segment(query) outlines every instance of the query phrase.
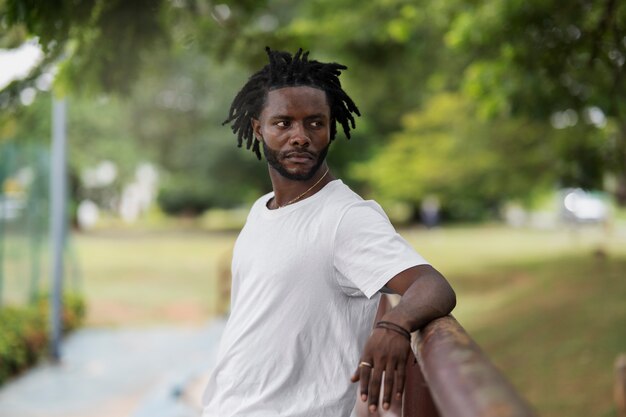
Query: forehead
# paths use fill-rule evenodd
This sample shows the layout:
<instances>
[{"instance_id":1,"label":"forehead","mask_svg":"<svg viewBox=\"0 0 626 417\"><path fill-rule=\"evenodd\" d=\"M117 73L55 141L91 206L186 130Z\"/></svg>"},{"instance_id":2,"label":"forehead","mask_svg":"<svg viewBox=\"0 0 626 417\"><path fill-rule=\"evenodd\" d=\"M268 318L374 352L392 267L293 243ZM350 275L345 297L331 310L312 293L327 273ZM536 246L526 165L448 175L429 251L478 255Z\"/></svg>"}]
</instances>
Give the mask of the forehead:
<instances>
[{"instance_id":1,"label":"forehead","mask_svg":"<svg viewBox=\"0 0 626 417\"><path fill-rule=\"evenodd\" d=\"M270 90L267 94L261 115L268 117L275 115L305 116L309 114L323 114L330 115L330 110L326 94L323 90L317 88L306 86L299 86L295 87L286 87Z\"/></svg>"}]
</instances>

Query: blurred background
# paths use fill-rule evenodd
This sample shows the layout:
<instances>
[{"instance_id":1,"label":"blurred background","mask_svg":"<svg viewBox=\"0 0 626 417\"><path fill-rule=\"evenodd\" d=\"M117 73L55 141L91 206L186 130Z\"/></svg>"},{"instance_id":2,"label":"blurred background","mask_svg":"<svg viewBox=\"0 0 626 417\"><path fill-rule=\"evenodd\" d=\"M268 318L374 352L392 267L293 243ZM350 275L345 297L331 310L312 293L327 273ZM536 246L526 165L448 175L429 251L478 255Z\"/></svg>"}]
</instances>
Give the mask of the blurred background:
<instances>
[{"instance_id":1,"label":"blurred background","mask_svg":"<svg viewBox=\"0 0 626 417\"><path fill-rule=\"evenodd\" d=\"M159 402L160 391L179 399L191 392L194 405L228 308L230 250L253 200L271 190L264 162L237 144L228 126L222 126L232 99L249 75L266 63L265 46L294 52L302 46L314 59L348 65L341 82L363 113L350 141L339 133L329 156L332 171L362 195L379 201L407 240L449 278L459 297L455 316L542 416L617 416L613 396L613 362L626 347L626 4L618 1L495 0L430 2L417 0L325 1L237 0L220 3L206 0L105 1L101 0L0 0L0 385L0 416L193 415ZM66 235L63 245L64 328L67 332L61 368L43 361L26 371L47 349L52 271L50 225L52 125L65 126L67 164ZM66 107L65 117L53 122L54 108ZM39 409L29 398L40 397Z\"/></svg>"}]
</instances>

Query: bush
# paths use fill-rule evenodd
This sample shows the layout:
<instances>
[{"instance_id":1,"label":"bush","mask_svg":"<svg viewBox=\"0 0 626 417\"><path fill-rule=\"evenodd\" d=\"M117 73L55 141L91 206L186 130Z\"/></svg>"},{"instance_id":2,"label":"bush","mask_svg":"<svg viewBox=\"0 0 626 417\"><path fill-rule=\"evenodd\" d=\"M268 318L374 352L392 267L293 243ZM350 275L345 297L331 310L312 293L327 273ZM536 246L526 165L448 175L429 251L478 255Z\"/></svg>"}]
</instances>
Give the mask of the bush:
<instances>
[{"instance_id":1,"label":"bush","mask_svg":"<svg viewBox=\"0 0 626 417\"><path fill-rule=\"evenodd\" d=\"M179 184L176 186L163 187L160 191L157 200L160 208L166 213L170 215L177 215L198 216L213 205L211 193L207 190L191 184Z\"/></svg>"},{"instance_id":2,"label":"bush","mask_svg":"<svg viewBox=\"0 0 626 417\"><path fill-rule=\"evenodd\" d=\"M47 297L42 297L35 303L26 307L6 307L0 310L0 385L10 377L22 371L36 362L41 356L47 352L49 341L49 303ZM63 331L66 332L76 328L81 324L85 314L85 305L83 299L75 295L65 295L62 320L63 324Z\"/></svg>"}]
</instances>

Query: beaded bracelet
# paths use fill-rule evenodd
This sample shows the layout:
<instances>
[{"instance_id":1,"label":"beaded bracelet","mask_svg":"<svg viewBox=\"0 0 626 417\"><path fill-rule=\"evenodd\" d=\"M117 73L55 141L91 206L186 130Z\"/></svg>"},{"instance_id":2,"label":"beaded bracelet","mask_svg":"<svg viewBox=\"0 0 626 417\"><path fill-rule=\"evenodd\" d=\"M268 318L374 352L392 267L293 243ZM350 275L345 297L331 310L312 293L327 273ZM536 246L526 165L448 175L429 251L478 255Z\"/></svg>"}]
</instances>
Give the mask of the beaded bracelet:
<instances>
[{"instance_id":1,"label":"beaded bracelet","mask_svg":"<svg viewBox=\"0 0 626 417\"><path fill-rule=\"evenodd\" d=\"M411 337L410 332L401 326L391 322L385 321L380 321L376 323L375 328L382 328L393 331L397 333L402 335L404 337L410 342L411 341Z\"/></svg>"}]
</instances>

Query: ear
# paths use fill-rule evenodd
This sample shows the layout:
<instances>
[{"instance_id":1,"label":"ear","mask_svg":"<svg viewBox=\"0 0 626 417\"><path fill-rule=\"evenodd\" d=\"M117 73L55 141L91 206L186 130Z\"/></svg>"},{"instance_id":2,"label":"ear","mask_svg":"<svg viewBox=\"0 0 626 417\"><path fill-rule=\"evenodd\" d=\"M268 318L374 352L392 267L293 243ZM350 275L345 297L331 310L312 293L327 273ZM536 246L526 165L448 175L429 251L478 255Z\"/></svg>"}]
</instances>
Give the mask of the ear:
<instances>
[{"instance_id":1,"label":"ear","mask_svg":"<svg viewBox=\"0 0 626 417\"><path fill-rule=\"evenodd\" d=\"M254 118L251 118L251 122L255 138L260 141L262 139L261 128L261 124L259 120Z\"/></svg>"}]
</instances>

